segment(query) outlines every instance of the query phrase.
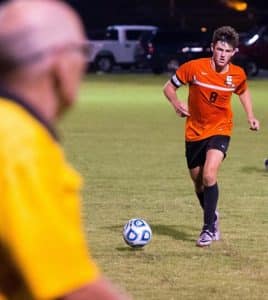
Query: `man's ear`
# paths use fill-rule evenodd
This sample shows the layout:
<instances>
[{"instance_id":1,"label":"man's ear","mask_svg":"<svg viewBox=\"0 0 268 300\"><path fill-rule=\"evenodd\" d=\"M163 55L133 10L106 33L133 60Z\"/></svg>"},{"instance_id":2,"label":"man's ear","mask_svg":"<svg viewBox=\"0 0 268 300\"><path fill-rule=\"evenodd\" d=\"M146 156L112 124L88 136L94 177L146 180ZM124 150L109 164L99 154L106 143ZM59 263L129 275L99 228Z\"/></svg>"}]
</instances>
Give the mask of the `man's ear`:
<instances>
[{"instance_id":1,"label":"man's ear","mask_svg":"<svg viewBox=\"0 0 268 300\"><path fill-rule=\"evenodd\" d=\"M54 80L56 85L59 86L63 85L64 80L65 82L65 78L67 71L67 66L66 62L64 62L60 57L54 61L51 67L51 74Z\"/></svg>"},{"instance_id":2,"label":"man's ear","mask_svg":"<svg viewBox=\"0 0 268 300\"><path fill-rule=\"evenodd\" d=\"M57 61L52 63L50 71L51 84L54 91L56 97L58 97L58 94L61 89L62 91L62 77L61 72L62 74L61 67Z\"/></svg>"},{"instance_id":3,"label":"man's ear","mask_svg":"<svg viewBox=\"0 0 268 300\"><path fill-rule=\"evenodd\" d=\"M212 54L214 50L214 45L215 44L211 43L210 47Z\"/></svg>"},{"instance_id":4,"label":"man's ear","mask_svg":"<svg viewBox=\"0 0 268 300\"><path fill-rule=\"evenodd\" d=\"M66 92L68 93L69 86L70 84L70 80L72 76L70 76L70 65L66 56L63 53L58 55L57 59L54 60L54 65L53 63L52 69L54 80L57 87L60 88L63 94Z\"/></svg>"},{"instance_id":5,"label":"man's ear","mask_svg":"<svg viewBox=\"0 0 268 300\"><path fill-rule=\"evenodd\" d=\"M68 71L68 63L62 59L60 57L59 59L55 60L52 66L51 67L51 75L50 73L52 83L52 87L54 91L55 101L56 99L58 109L58 113L62 113L61 112L66 105L68 101L68 75L67 77Z\"/></svg>"},{"instance_id":6,"label":"man's ear","mask_svg":"<svg viewBox=\"0 0 268 300\"><path fill-rule=\"evenodd\" d=\"M237 48L235 48L232 53L232 58L238 51L239 53L239 49Z\"/></svg>"}]
</instances>

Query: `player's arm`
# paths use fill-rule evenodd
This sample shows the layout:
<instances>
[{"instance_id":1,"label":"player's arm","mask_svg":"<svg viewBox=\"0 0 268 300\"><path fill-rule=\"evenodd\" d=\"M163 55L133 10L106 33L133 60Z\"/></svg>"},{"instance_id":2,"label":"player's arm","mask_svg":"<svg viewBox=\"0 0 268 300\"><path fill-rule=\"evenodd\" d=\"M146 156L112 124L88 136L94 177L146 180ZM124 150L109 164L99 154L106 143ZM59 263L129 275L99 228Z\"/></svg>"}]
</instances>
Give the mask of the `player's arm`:
<instances>
[{"instance_id":1,"label":"player's arm","mask_svg":"<svg viewBox=\"0 0 268 300\"><path fill-rule=\"evenodd\" d=\"M71 293L60 298L57 300L112 300L131 300L131 298L125 294L116 287L109 281L105 279L102 277L95 281L75 291L71 292Z\"/></svg>"},{"instance_id":2,"label":"player's arm","mask_svg":"<svg viewBox=\"0 0 268 300\"><path fill-rule=\"evenodd\" d=\"M250 125L250 129L253 130L259 130L260 127L259 122L255 117L253 111L251 96L248 87L243 93L239 95L239 98L243 107L245 111L247 116L248 122Z\"/></svg>"},{"instance_id":3,"label":"player's arm","mask_svg":"<svg viewBox=\"0 0 268 300\"><path fill-rule=\"evenodd\" d=\"M169 101L172 105L177 114L181 117L183 117L190 116L187 104L183 102L178 99L176 91L177 91L178 87L176 86L169 80L165 85L163 90L164 94Z\"/></svg>"}]
</instances>

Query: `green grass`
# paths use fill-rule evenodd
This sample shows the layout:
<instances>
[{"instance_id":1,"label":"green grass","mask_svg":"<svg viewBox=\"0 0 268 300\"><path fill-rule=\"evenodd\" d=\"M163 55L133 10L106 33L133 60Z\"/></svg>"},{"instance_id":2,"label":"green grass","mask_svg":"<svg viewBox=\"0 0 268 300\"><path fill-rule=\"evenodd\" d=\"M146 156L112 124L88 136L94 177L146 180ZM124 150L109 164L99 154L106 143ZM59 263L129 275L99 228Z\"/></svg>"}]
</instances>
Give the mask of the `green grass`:
<instances>
[{"instance_id":1,"label":"green grass","mask_svg":"<svg viewBox=\"0 0 268 300\"><path fill-rule=\"evenodd\" d=\"M79 96L80 100L73 111L66 116L60 126L67 157L85 178L83 210L83 218L91 251L105 275L129 291L135 299L143 300L200 299L225 299L262 300L268 298L268 173L264 169L263 161L268 155L267 80L253 80L249 82L254 103L256 116L261 120L262 129L258 132L250 132L245 115L237 97L233 96L233 107L235 115L235 127L228 155L221 168L219 176L220 196L219 205L221 217L222 240L205 249L195 248L195 242L201 227L202 216L188 174L184 157L184 120L177 117L162 93L162 88L169 76L137 75L132 74L116 75L92 75L88 76L82 86ZM142 250L135 251L125 245L122 239L122 229L125 222L132 217L142 217L151 224L153 232L153 241ZM187 93L186 88L180 90L185 100Z\"/></svg>"}]
</instances>

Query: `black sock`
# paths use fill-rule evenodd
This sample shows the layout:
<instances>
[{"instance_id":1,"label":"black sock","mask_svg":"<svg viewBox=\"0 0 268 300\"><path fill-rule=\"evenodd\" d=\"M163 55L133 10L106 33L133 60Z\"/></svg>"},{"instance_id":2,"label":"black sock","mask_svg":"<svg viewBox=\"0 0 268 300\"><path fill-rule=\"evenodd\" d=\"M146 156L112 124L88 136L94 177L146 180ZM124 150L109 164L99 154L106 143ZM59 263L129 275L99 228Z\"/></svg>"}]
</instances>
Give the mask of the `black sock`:
<instances>
[{"instance_id":1,"label":"black sock","mask_svg":"<svg viewBox=\"0 0 268 300\"><path fill-rule=\"evenodd\" d=\"M201 208L204 210L204 192L196 192L196 194L198 198Z\"/></svg>"},{"instance_id":2,"label":"black sock","mask_svg":"<svg viewBox=\"0 0 268 300\"><path fill-rule=\"evenodd\" d=\"M214 228L213 226L215 219L215 213L217 205L219 192L217 183L216 182L213 186L205 187L204 190L204 225L203 229L205 230L207 229L212 232L213 232Z\"/></svg>"}]
</instances>

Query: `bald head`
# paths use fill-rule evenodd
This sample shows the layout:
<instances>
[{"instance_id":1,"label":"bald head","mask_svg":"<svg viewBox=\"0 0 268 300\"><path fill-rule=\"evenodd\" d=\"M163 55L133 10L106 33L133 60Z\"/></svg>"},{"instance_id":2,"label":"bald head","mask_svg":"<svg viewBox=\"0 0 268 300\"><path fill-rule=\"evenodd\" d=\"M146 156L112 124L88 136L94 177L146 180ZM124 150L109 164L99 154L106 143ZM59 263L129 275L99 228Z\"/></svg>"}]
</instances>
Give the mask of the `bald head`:
<instances>
[{"instance_id":1,"label":"bald head","mask_svg":"<svg viewBox=\"0 0 268 300\"><path fill-rule=\"evenodd\" d=\"M0 6L0 74L4 75L5 72L13 71L19 66L28 63L37 59L41 60L38 55L50 49L76 43L80 43L85 40L85 36L82 24L79 18L73 10L67 5L61 1L49 0L14 0Z\"/></svg>"},{"instance_id":2,"label":"bald head","mask_svg":"<svg viewBox=\"0 0 268 300\"><path fill-rule=\"evenodd\" d=\"M75 102L79 86L86 67L87 57L85 50L87 50L86 38L81 20L74 10L62 1L54 0L11 0L0 6L0 85L5 88L22 97L49 121L54 122L58 116Z\"/></svg>"}]
</instances>

